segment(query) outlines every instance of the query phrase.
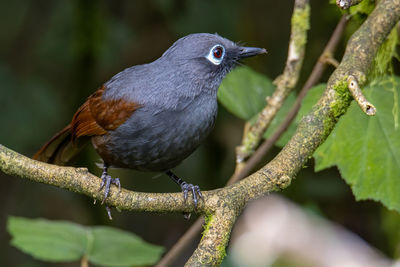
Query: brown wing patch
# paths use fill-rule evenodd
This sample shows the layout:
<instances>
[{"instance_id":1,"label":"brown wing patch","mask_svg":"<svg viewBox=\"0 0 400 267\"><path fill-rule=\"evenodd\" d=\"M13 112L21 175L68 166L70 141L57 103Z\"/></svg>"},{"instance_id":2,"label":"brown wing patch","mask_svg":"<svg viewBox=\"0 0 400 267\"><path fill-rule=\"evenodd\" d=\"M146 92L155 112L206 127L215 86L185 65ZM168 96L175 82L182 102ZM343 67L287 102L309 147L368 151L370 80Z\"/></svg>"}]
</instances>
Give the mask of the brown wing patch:
<instances>
[{"instance_id":1,"label":"brown wing patch","mask_svg":"<svg viewBox=\"0 0 400 267\"><path fill-rule=\"evenodd\" d=\"M103 135L107 133L108 130L114 130L128 119L134 111L140 107L139 104L121 99L113 100L103 100L102 95L106 89L104 85L90 96L86 102L78 109L73 118L71 124L72 125L71 130L73 139L83 136Z\"/></svg>"},{"instance_id":2,"label":"brown wing patch","mask_svg":"<svg viewBox=\"0 0 400 267\"><path fill-rule=\"evenodd\" d=\"M100 126L92 115L89 106L89 100L88 100L80 107L73 117L71 124L72 128L71 126L72 139L74 139L82 136L101 135L105 134L107 131Z\"/></svg>"}]
</instances>

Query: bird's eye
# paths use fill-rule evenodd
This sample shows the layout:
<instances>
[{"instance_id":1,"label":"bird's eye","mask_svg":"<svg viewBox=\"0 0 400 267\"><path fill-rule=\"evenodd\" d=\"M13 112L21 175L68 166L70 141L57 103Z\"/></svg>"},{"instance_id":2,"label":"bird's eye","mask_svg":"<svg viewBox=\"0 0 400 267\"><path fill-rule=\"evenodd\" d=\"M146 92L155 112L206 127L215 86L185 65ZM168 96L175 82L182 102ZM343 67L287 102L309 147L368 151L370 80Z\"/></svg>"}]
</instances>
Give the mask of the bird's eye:
<instances>
[{"instance_id":1,"label":"bird's eye","mask_svg":"<svg viewBox=\"0 0 400 267\"><path fill-rule=\"evenodd\" d=\"M209 61L215 65L219 65L222 61L224 57L225 53L225 50L223 46L218 44L218 45L213 46L206 57Z\"/></svg>"},{"instance_id":2,"label":"bird's eye","mask_svg":"<svg viewBox=\"0 0 400 267\"><path fill-rule=\"evenodd\" d=\"M218 59L222 57L223 52L222 47L218 47L220 46L216 47L213 49L213 53L214 57Z\"/></svg>"}]
</instances>

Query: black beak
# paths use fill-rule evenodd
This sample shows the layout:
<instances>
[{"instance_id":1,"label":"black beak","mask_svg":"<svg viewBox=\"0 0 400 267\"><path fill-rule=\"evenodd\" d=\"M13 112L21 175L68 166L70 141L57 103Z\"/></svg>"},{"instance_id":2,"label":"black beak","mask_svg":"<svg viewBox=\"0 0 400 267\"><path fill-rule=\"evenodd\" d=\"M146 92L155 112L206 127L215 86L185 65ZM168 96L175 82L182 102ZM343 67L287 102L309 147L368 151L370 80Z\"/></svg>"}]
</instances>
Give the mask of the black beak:
<instances>
[{"instance_id":1,"label":"black beak","mask_svg":"<svg viewBox=\"0 0 400 267\"><path fill-rule=\"evenodd\" d=\"M267 53L267 50L265 48L247 47L241 47L240 50L239 57L240 59L255 56L261 54Z\"/></svg>"}]
</instances>

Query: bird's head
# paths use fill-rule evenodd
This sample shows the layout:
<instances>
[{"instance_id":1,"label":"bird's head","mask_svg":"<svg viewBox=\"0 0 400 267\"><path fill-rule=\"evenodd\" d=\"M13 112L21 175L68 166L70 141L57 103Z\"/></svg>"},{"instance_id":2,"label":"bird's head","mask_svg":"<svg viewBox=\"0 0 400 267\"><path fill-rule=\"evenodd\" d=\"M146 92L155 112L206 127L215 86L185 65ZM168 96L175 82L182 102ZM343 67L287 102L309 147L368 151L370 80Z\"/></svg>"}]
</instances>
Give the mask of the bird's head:
<instances>
[{"instance_id":1,"label":"bird's head","mask_svg":"<svg viewBox=\"0 0 400 267\"><path fill-rule=\"evenodd\" d=\"M236 43L231 41L216 34L199 33L197 34L191 34L178 40L163 54L162 58L178 67L186 73L191 74L200 79L206 79L210 82L213 81L213 83L219 84L228 72L232 70L237 65L239 61L245 58L265 53L267 52L264 48L248 47L241 46Z\"/></svg>"}]
</instances>

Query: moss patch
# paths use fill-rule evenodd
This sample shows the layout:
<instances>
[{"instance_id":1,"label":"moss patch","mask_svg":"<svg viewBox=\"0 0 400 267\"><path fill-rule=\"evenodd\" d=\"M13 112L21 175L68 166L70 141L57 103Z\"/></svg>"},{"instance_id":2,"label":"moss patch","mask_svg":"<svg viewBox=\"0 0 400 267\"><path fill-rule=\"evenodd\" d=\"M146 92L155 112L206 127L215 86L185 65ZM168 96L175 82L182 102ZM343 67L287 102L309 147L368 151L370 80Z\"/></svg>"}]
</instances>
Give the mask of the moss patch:
<instances>
[{"instance_id":1,"label":"moss patch","mask_svg":"<svg viewBox=\"0 0 400 267\"><path fill-rule=\"evenodd\" d=\"M345 75L345 76L338 81L337 81L333 87L335 91L336 95L336 100L331 103L330 107L332 111L334 118L334 120L336 120L342 115L345 113L348 107L348 103L350 102L352 98L349 89L348 91L347 75ZM328 120L326 123L330 123Z\"/></svg>"},{"instance_id":2,"label":"moss patch","mask_svg":"<svg viewBox=\"0 0 400 267\"><path fill-rule=\"evenodd\" d=\"M209 214L205 215L205 222L203 227L204 229L202 233L202 238L206 235L208 234L209 230L209 228L214 218L214 215L212 214Z\"/></svg>"}]
</instances>

